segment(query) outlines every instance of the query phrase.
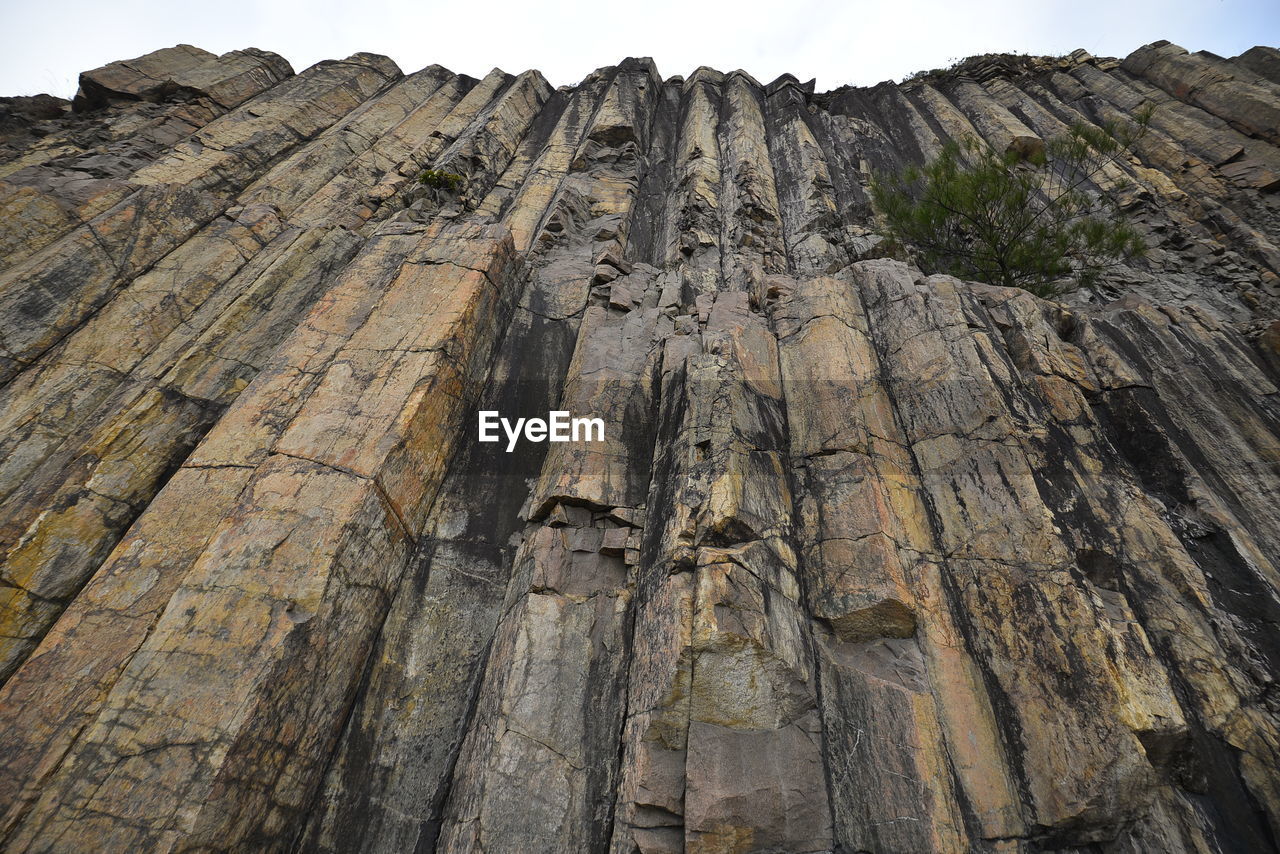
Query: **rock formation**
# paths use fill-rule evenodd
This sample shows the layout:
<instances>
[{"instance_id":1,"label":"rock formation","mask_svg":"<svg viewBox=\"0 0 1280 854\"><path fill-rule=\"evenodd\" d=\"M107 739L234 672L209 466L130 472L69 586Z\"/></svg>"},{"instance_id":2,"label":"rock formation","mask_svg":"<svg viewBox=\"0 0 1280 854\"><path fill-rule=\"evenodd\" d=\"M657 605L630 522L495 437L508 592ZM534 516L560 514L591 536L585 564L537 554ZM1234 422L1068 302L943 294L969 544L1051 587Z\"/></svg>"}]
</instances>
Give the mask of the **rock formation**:
<instances>
[{"instance_id":1,"label":"rock formation","mask_svg":"<svg viewBox=\"0 0 1280 854\"><path fill-rule=\"evenodd\" d=\"M536 71L472 78L435 66L405 76L388 58L362 53L295 73L278 55L252 49L218 56L184 45L84 73L77 97L0 100L0 849L9 852L271 851L344 852L1275 852L1280 815L1280 51L1259 47L1230 60L1157 42L1124 59L984 57L910 81L818 94L789 75L763 86L743 71L661 78L650 60L630 59L556 90ZM1130 161L1102 176L1095 191L1117 190L1153 246L1148 258L1065 304L933 274L885 257L866 189L872 173L923 160L965 135L1024 150L1078 122L1125 121L1147 103L1157 108ZM477 410L530 417L558 409L605 419L605 442L505 445L476 442ZM426 168L462 176L457 189L419 184Z\"/></svg>"}]
</instances>

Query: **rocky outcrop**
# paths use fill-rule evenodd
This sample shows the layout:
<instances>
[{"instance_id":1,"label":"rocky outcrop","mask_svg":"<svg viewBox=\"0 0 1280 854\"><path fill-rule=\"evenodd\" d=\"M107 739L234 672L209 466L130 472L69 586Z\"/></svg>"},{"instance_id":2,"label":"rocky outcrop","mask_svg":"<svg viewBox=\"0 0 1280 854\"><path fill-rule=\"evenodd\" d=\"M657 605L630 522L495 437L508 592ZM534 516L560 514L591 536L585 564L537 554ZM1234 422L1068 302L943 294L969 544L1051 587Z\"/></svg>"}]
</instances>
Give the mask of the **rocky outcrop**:
<instances>
[{"instance_id":1,"label":"rocky outcrop","mask_svg":"<svg viewBox=\"0 0 1280 854\"><path fill-rule=\"evenodd\" d=\"M363 53L294 73L279 56L253 49L217 56L183 45L84 73L76 100L5 99L0 116L0 847L3 851L565 851L653 852L1274 851L1280 839L1280 154L1280 53L1262 46L1230 60L1157 42L1124 59L982 57L902 83L821 93L787 75L765 86L741 71L661 78L650 61L630 59L555 90L537 71L472 78L435 66L405 76L388 58ZM866 188L873 173L930 158L946 141L976 135L1003 150L1034 151L1073 122L1123 122L1151 104L1151 131L1090 192L1116 191L1152 246L1148 258L1063 303L923 272L887 255ZM475 441L478 410L530 418L558 408L604 421L603 442L494 444ZM457 187L419 183L425 169L461 176Z\"/></svg>"}]
</instances>

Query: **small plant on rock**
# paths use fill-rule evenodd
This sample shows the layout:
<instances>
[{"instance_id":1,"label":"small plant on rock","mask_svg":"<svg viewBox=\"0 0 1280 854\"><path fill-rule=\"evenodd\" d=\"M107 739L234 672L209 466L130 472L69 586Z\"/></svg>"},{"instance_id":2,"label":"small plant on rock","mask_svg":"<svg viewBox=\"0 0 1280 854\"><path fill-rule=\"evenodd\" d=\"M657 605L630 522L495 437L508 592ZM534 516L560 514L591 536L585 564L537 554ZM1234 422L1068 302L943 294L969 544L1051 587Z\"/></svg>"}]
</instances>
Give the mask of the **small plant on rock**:
<instances>
[{"instance_id":1,"label":"small plant on rock","mask_svg":"<svg viewBox=\"0 0 1280 854\"><path fill-rule=\"evenodd\" d=\"M417 179L420 184L431 188L444 190L451 193L457 191L465 182L464 176L458 174L436 169L428 169L421 173Z\"/></svg>"},{"instance_id":2,"label":"small plant on rock","mask_svg":"<svg viewBox=\"0 0 1280 854\"><path fill-rule=\"evenodd\" d=\"M1047 141L1042 149L997 151L982 141L949 142L931 163L872 180L872 199L887 224L890 239L913 250L927 272L943 272L996 285L1022 288L1044 298L1054 298L1082 286L1092 286L1105 269L1140 257L1146 250L1141 234L1127 222L1118 197L1133 185L1112 167L1122 160L1132 144L1146 132L1152 111L1143 110L1132 125L1073 125L1067 133ZM1109 187L1103 190L1103 173L1110 173Z\"/></svg>"}]
</instances>

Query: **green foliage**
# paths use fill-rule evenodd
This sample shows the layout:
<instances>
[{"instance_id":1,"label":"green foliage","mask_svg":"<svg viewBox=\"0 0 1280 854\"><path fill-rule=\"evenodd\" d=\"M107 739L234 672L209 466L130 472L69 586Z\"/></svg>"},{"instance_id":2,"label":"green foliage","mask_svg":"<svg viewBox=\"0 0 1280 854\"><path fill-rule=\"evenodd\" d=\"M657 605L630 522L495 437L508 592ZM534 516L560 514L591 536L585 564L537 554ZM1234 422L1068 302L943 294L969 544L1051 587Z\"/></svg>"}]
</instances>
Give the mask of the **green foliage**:
<instances>
[{"instance_id":1,"label":"green foliage","mask_svg":"<svg viewBox=\"0 0 1280 854\"><path fill-rule=\"evenodd\" d=\"M418 182L433 189L440 189L455 193L465 182L464 176L454 173L429 168L418 176Z\"/></svg>"},{"instance_id":2,"label":"green foliage","mask_svg":"<svg viewBox=\"0 0 1280 854\"><path fill-rule=\"evenodd\" d=\"M998 285L1022 288L1042 297L1054 298L1081 286L1092 286L1104 269L1137 258L1146 251L1141 235L1128 223L1114 194L1123 193L1133 185L1124 180L1111 181L1111 193L1095 189L1108 166L1117 164L1149 125L1151 110L1139 111L1131 125L1075 125L1065 134L1047 141L1042 151L1021 149L1002 153L977 140L949 143L931 163L872 180L872 199L886 221L890 239L914 249L927 272L941 272Z\"/></svg>"}]
</instances>

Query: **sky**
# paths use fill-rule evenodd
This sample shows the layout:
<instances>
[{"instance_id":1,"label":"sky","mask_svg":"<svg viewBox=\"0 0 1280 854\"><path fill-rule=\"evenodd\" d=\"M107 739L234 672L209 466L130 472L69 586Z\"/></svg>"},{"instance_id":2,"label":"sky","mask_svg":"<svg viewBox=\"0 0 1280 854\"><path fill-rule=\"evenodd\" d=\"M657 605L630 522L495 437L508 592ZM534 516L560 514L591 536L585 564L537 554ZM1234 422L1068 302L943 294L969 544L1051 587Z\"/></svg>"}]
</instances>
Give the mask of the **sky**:
<instances>
[{"instance_id":1,"label":"sky","mask_svg":"<svg viewBox=\"0 0 1280 854\"><path fill-rule=\"evenodd\" d=\"M70 97L80 71L183 42L217 53L252 46L280 53L299 71L318 61L364 51L389 55L407 73L435 63L478 78L496 66L513 73L536 67L556 86L576 83L596 67L615 64L625 56L652 56L662 76L687 75L700 64L726 71L742 68L764 83L787 71L804 80L816 78L819 92L845 84L866 85L949 64L972 54L1000 52L1059 55L1081 47L1097 55L1123 56L1151 40L1166 39L1188 48L1232 56L1256 44L1280 45L1280 0L1019 0L880 0L876 2L640 0L596 0L574 3L555 0L231 0L0 0L0 95L48 93Z\"/></svg>"}]
</instances>

